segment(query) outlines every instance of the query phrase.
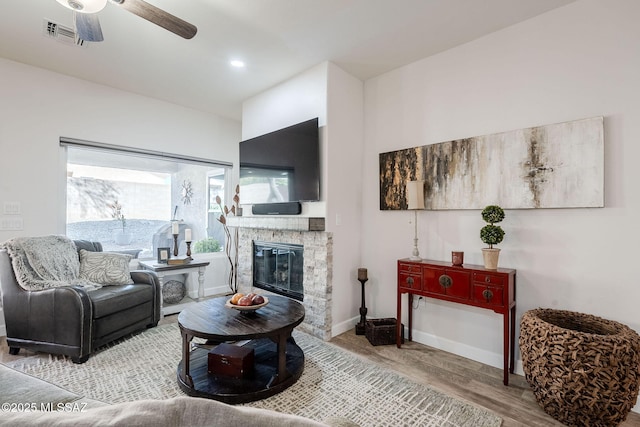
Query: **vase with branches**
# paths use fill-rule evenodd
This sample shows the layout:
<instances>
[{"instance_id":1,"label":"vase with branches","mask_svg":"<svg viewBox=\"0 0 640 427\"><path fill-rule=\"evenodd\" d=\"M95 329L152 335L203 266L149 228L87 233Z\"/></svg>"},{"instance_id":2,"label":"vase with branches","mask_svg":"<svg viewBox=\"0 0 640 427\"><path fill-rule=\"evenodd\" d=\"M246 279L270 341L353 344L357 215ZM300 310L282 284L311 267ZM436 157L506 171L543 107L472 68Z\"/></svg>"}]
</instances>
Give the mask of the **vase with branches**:
<instances>
[{"instance_id":1,"label":"vase with branches","mask_svg":"<svg viewBox=\"0 0 640 427\"><path fill-rule=\"evenodd\" d=\"M126 219L123 212L123 206L116 199L113 203L108 205L112 212L111 217L120 223L121 230L117 230L114 234L114 239L117 245L126 245L131 243L132 238L131 234L127 233L127 224Z\"/></svg>"},{"instance_id":2,"label":"vase with branches","mask_svg":"<svg viewBox=\"0 0 640 427\"><path fill-rule=\"evenodd\" d=\"M122 211L122 205L116 199L114 203L109 205L112 211L112 218L117 220L121 222L122 230L124 234L126 230L126 219Z\"/></svg>"},{"instance_id":3,"label":"vase with branches","mask_svg":"<svg viewBox=\"0 0 640 427\"><path fill-rule=\"evenodd\" d=\"M225 252L230 263L229 286L232 293L237 293L238 289L237 277L238 255L238 228L234 226L233 236L227 224L227 217L230 215L236 215L239 209L239 195L240 189L239 185L236 185L235 190L235 194L233 198L233 203L229 209L226 205L222 207L222 201L220 196L216 196L216 201L222 212L218 220L222 224L225 234L227 242L225 246Z\"/></svg>"}]
</instances>

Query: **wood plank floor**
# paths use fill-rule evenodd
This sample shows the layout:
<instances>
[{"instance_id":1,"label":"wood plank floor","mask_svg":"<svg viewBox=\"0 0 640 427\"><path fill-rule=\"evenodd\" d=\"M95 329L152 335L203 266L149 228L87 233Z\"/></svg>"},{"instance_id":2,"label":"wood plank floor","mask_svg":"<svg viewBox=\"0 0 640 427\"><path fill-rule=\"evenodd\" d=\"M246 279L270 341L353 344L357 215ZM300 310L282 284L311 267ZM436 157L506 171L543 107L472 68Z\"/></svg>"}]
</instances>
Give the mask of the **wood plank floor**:
<instances>
[{"instance_id":1,"label":"wood plank floor","mask_svg":"<svg viewBox=\"0 0 640 427\"><path fill-rule=\"evenodd\" d=\"M563 426L550 417L539 407L523 376L511 374L510 385L506 388L502 383L503 370L413 342L406 342L400 350L394 345L372 346L364 335L355 335L355 329L333 338L330 343L357 354L373 363L383 366L415 381L437 389L445 393L489 409L503 418L503 427ZM34 355L34 353L23 350L16 356L9 355L5 337L0 337L0 362L7 362ZM640 413L630 413L627 419L620 427L640 427ZM177 322L177 314L161 319L161 324Z\"/></svg>"},{"instance_id":2,"label":"wood plank floor","mask_svg":"<svg viewBox=\"0 0 640 427\"><path fill-rule=\"evenodd\" d=\"M366 338L355 334L355 329L333 338L330 342L342 348L357 354L377 364L395 371L417 382L430 386L448 394L489 409L503 418L502 427L564 426L545 413L537 403L524 377L519 375L511 374L508 388L503 385L503 370L414 342L406 342L400 350L394 345L372 346ZM631 413L620 427L640 426L640 413Z\"/></svg>"}]
</instances>

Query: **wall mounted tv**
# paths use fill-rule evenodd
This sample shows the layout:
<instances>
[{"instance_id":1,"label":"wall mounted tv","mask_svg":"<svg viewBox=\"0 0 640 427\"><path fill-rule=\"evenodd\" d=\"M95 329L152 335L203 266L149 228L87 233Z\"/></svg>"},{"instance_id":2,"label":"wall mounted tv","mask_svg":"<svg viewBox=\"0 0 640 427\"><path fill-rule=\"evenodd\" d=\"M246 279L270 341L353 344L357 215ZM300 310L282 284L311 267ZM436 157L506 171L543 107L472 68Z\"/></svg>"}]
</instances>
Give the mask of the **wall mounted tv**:
<instances>
[{"instance_id":1,"label":"wall mounted tv","mask_svg":"<svg viewBox=\"0 0 640 427\"><path fill-rule=\"evenodd\" d=\"M239 150L240 199L242 204L266 204L320 200L320 148L318 119L314 118L264 135L242 141Z\"/></svg>"}]
</instances>

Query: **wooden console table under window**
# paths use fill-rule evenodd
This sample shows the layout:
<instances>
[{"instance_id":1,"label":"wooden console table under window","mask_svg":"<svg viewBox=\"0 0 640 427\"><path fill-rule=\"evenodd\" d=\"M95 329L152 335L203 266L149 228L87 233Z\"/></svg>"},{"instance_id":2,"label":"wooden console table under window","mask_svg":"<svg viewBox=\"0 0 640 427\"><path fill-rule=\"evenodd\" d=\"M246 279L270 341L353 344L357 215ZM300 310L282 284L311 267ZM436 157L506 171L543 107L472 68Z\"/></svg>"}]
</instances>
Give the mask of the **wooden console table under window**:
<instances>
[{"instance_id":1,"label":"wooden console table under window","mask_svg":"<svg viewBox=\"0 0 640 427\"><path fill-rule=\"evenodd\" d=\"M413 261L409 259L399 259L397 263L397 324L396 328L397 348L401 347L402 302L401 298L403 293L408 294L408 339L412 341L412 304L414 295L422 296L467 305L488 309L503 315L504 384L508 386L509 372L514 373L515 315L516 308L515 297L515 290L516 270L500 268L496 270L490 270L478 265L454 266L450 263L429 260Z\"/></svg>"},{"instance_id":2,"label":"wooden console table under window","mask_svg":"<svg viewBox=\"0 0 640 427\"><path fill-rule=\"evenodd\" d=\"M202 261L194 260L188 263L177 265L161 264L151 261L139 261L139 264L142 269L153 271L157 274L160 283L161 291L164 287L164 280L165 276L184 274L198 272L198 288L197 301L200 301L204 296L204 276L206 268L210 263L209 261ZM163 316L180 312L184 308L195 301L190 298L185 296L184 300L176 304L169 304L165 305L161 295L161 312ZM188 296L188 288L187 293Z\"/></svg>"}]
</instances>

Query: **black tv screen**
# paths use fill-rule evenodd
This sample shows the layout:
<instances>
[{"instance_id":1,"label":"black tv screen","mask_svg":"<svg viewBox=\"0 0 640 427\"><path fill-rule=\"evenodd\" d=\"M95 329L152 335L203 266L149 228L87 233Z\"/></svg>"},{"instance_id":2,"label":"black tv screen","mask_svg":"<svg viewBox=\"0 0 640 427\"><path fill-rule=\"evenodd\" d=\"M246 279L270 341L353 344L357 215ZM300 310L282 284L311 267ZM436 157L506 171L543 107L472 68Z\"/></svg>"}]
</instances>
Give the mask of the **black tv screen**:
<instances>
[{"instance_id":1,"label":"black tv screen","mask_svg":"<svg viewBox=\"0 0 640 427\"><path fill-rule=\"evenodd\" d=\"M320 201L320 148L318 118L310 120L257 137L240 142L239 158L240 168L240 199L242 204L252 204L309 201Z\"/></svg>"}]
</instances>

